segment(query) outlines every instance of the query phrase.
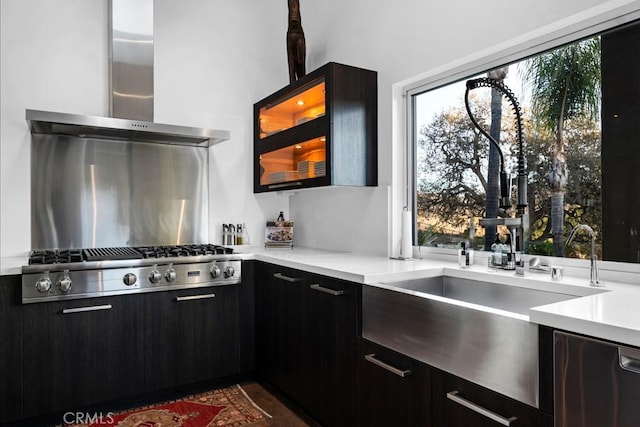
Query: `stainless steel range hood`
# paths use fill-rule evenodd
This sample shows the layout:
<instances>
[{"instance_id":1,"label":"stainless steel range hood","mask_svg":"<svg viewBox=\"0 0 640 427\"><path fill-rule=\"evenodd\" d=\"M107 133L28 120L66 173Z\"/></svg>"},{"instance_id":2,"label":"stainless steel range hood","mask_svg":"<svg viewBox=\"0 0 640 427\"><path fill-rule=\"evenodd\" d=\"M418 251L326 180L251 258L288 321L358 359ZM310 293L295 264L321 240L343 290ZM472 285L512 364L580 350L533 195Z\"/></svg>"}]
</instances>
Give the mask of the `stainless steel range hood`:
<instances>
[{"instance_id":1,"label":"stainless steel range hood","mask_svg":"<svg viewBox=\"0 0 640 427\"><path fill-rule=\"evenodd\" d=\"M109 139L207 147L230 138L230 131L197 128L135 120L106 117L80 115L34 110L26 109L26 119L32 133L41 134L50 134L99 139Z\"/></svg>"},{"instance_id":2,"label":"stainless steel range hood","mask_svg":"<svg viewBox=\"0 0 640 427\"><path fill-rule=\"evenodd\" d=\"M153 14L153 0L109 0L109 63L110 117L102 117L34 110L26 109L26 119L32 133L57 135L99 139L110 139L206 147L230 138L230 131L206 129L156 123L153 120L154 89L153 84L154 67Z\"/></svg>"}]
</instances>

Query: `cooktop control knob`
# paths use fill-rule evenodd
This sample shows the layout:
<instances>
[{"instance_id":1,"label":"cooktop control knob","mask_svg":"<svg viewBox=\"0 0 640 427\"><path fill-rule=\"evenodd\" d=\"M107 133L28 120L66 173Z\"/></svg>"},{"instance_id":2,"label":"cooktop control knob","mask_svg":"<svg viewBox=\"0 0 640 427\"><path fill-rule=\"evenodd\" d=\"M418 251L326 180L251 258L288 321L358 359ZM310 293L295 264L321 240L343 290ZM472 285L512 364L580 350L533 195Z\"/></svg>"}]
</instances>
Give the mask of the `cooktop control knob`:
<instances>
[{"instance_id":1,"label":"cooktop control knob","mask_svg":"<svg viewBox=\"0 0 640 427\"><path fill-rule=\"evenodd\" d=\"M48 272L45 272L44 276L40 278L36 281L35 286L38 291L42 293L46 293L47 292L51 289L52 283L48 276Z\"/></svg>"},{"instance_id":2,"label":"cooktop control knob","mask_svg":"<svg viewBox=\"0 0 640 427\"><path fill-rule=\"evenodd\" d=\"M165 272L165 276L164 274L165 279L169 282L173 282L176 280L177 276L176 272L173 267L173 264L170 264L168 269Z\"/></svg>"},{"instance_id":3,"label":"cooktop control knob","mask_svg":"<svg viewBox=\"0 0 640 427\"><path fill-rule=\"evenodd\" d=\"M162 276L158 269L157 270L157 265L154 265L153 269L149 274L149 281L154 284L159 283L162 278Z\"/></svg>"},{"instance_id":4,"label":"cooktop control knob","mask_svg":"<svg viewBox=\"0 0 640 427\"><path fill-rule=\"evenodd\" d=\"M137 281L137 276L133 273L128 273L124 275L123 280L124 284L128 286L130 286L134 285Z\"/></svg>"},{"instance_id":5,"label":"cooktop control knob","mask_svg":"<svg viewBox=\"0 0 640 427\"><path fill-rule=\"evenodd\" d=\"M223 273L224 277L225 278L229 278L233 276L234 276L235 272L234 268L230 265L225 266Z\"/></svg>"},{"instance_id":6,"label":"cooktop control knob","mask_svg":"<svg viewBox=\"0 0 640 427\"><path fill-rule=\"evenodd\" d=\"M64 293L65 293L69 292L72 286L72 282L68 274L68 270L64 270L62 277L57 280L56 285L59 290Z\"/></svg>"},{"instance_id":7,"label":"cooktop control knob","mask_svg":"<svg viewBox=\"0 0 640 427\"><path fill-rule=\"evenodd\" d=\"M220 277L221 272L219 267L215 265L211 267L210 272L211 277L215 279L216 278Z\"/></svg>"}]
</instances>

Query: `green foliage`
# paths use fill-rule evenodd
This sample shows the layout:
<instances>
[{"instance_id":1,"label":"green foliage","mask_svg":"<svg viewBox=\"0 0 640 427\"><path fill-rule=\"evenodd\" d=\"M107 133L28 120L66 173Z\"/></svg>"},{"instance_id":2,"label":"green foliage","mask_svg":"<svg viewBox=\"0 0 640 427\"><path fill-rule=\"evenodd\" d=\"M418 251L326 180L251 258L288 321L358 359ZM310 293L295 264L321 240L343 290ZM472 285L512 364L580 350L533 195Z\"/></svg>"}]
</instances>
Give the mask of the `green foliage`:
<instances>
[{"instance_id":1,"label":"green foliage","mask_svg":"<svg viewBox=\"0 0 640 427\"><path fill-rule=\"evenodd\" d=\"M433 225L429 226L428 226L424 229L422 229L418 230L418 245L421 246L425 245L425 244L429 239L435 235L436 235L436 231L435 227Z\"/></svg>"},{"instance_id":2,"label":"green foliage","mask_svg":"<svg viewBox=\"0 0 640 427\"><path fill-rule=\"evenodd\" d=\"M582 117L588 118L593 120L597 119L600 109L601 98L600 81L600 39L597 37L561 47L531 58L523 63L521 74L525 82L531 89L532 109L535 113L534 117L538 125L552 132L557 132L566 120Z\"/></svg>"},{"instance_id":3,"label":"green foliage","mask_svg":"<svg viewBox=\"0 0 640 427\"><path fill-rule=\"evenodd\" d=\"M424 242L436 235L447 235L454 241L452 229L460 229L459 238L467 237L469 216L484 216L484 192L483 181L474 173L467 170L474 161L483 174L487 166L488 147L475 139L470 122L466 122L456 109L436 115L432 122L422 127L418 143L418 190L417 194L418 218L429 218L430 224L419 242ZM568 142L566 151L569 176L566 194L566 232L579 223L589 223L599 236L601 227L601 145L599 124L584 117L566 122L565 135ZM524 110L525 153L528 172L530 229L532 242L529 247L540 255L554 256L549 225L550 205L550 192L547 176L551 161L550 153L553 145L553 137L547 132L533 126L529 110ZM511 120L503 120L502 138L505 152L510 157L517 151L514 129L510 126ZM477 116L481 120L488 115L488 106L476 105L476 108L487 108L485 112L479 112ZM515 177L515 165L510 164L508 170ZM454 137L455 132L460 132L466 137Z\"/></svg>"},{"instance_id":4,"label":"green foliage","mask_svg":"<svg viewBox=\"0 0 640 427\"><path fill-rule=\"evenodd\" d=\"M548 171L548 181L551 192L550 215L548 223L551 227L551 234L553 238L556 257L565 255L564 237L565 209L565 199L569 177L566 151L568 144L565 131L570 121L585 118L593 121L597 119L601 102L600 39L596 37L561 47L531 58L523 63L522 74L526 83L531 90L531 99L534 123L540 130L550 132L554 135L554 142L551 153L551 161Z\"/></svg>"},{"instance_id":5,"label":"green foliage","mask_svg":"<svg viewBox=\"0 0 640 427\"><path fill-rule=\"evenodd\" d=\"M553 242L549 239L543 241L535 243L530 243L529 248L529 254L535 255L552 256L554 255L554 249Z\"/></svg>"},{"instance_id":6,"label":"green foliage","mask_svg":"<svg viewBox=\"0 0 640 427\"><path fill-rule=\"evenodd\" d=\"M464 227L468 222L470 217L483 215L485 208L485 198L487 186L487 169L489 150L489 143L472 124L464 108L461 106L448 109L435 116L431 122L420 129L417 144L417 200L419 216L434 216L445 220L446 226L439 231L453 227ZM480 121L490 116L488 102L476 102L473 106ZM513 130L506 127L503 130L503 139L515 139ZM508 145L504 148L505 156L510 156L510 149Z\"/></svg>"}]
</instances>

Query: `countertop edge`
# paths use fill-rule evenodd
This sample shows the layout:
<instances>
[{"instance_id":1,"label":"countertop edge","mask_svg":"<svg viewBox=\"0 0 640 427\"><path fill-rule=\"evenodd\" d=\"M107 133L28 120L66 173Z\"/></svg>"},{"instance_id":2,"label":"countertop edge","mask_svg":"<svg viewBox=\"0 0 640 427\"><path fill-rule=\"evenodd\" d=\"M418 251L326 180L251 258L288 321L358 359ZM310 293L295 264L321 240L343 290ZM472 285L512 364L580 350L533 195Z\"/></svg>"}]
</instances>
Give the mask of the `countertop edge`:
<instances>
[{"instance_id":1,"label":"countertop edge","mask_svg":"<svg viewBox=\"0 0 640 427\"><path fill-rule=\"evenodd\" d=\"M28 256L24 256L20 257L0 257L0 276L18 275L22 274L22 266L27 265L28 261Z\"/></svg>"},{"instance_id":2,"label":"countertop edge","mask_svg":"<svg viewBox=\"0 0 640 427\"><path fill-rule=\"evenodd\" d=\"M338 269L325 267L298 260L284 259L268 254L255 254L254 259L285 267L302 270L312 273L361 284L365 284L365 275L354 273Z\"/></svg>"},{"instance_id":3,"label":"countertop edge","mask_svg":"<svg viewBox=\"0 0 640 427\"><path fill-rule=\"evenodd\" d=\"M282 250L267 250L255 247L236 247L239 257L244 260L256 260L360 284L409 279L444 274L463 277L481 276L485 281L490 276L480 266L470 269L460 270L452 260L434 259L403 261L392 260L381 256L308 248L301 248ZM628 305L640 296L640 286L610 284L605 290L609 292L597 295L587 295L574 300L530 309L529 315L530 322L615 342L640 347L640 317ZM23 265L27 265L27 257L0 257L0 275L4 276L21 274ZM537 281L536 286L543 288L551 285L533 275L523 280L519 278L519 286L533 286L527 281ZM514 280L506 274L495 274L490 280L507 284ZM586 308L595 307L601 312L607 313L611 319L601 320ZM565 277L565 284L572 288L583 280ZM626 314L620 319L610 314L621 311Z\"/></svg>"},{"instance_id":4,"label":"countertop edge","mask_svg":"<svg viewBox=\"0 0 640 427\"><path fill-rule=\"evenodd\" d=\"M611 341L622 344L640 347L640 330L600 322L547 312L536 308L530 309L530 322L588 336L599 339Z\"/></svg>"}]
</instances>

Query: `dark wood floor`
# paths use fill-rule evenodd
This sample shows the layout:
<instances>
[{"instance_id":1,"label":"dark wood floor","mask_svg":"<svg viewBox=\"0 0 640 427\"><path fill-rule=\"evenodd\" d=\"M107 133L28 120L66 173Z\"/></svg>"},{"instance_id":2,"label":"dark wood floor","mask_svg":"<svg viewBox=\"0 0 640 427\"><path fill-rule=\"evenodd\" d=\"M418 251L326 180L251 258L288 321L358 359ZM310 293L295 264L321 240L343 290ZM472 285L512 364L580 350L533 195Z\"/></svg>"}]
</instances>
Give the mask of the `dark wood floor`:
<instances>
[{"instance_id":1,"label":"dark wood floor","mask_svg":"<svg viewBox=\"0 0 640 427\"><path fill-rule=\"evenodd\" d=\"M257 427L269 426L288 427L315 427L319 425L295 408L294 406L274 390L265 385L260 384L256 382L246 382L240 384L250 398L261 408L273 417L264 423L254 424Z\"/></svg>"}]
</instances>

